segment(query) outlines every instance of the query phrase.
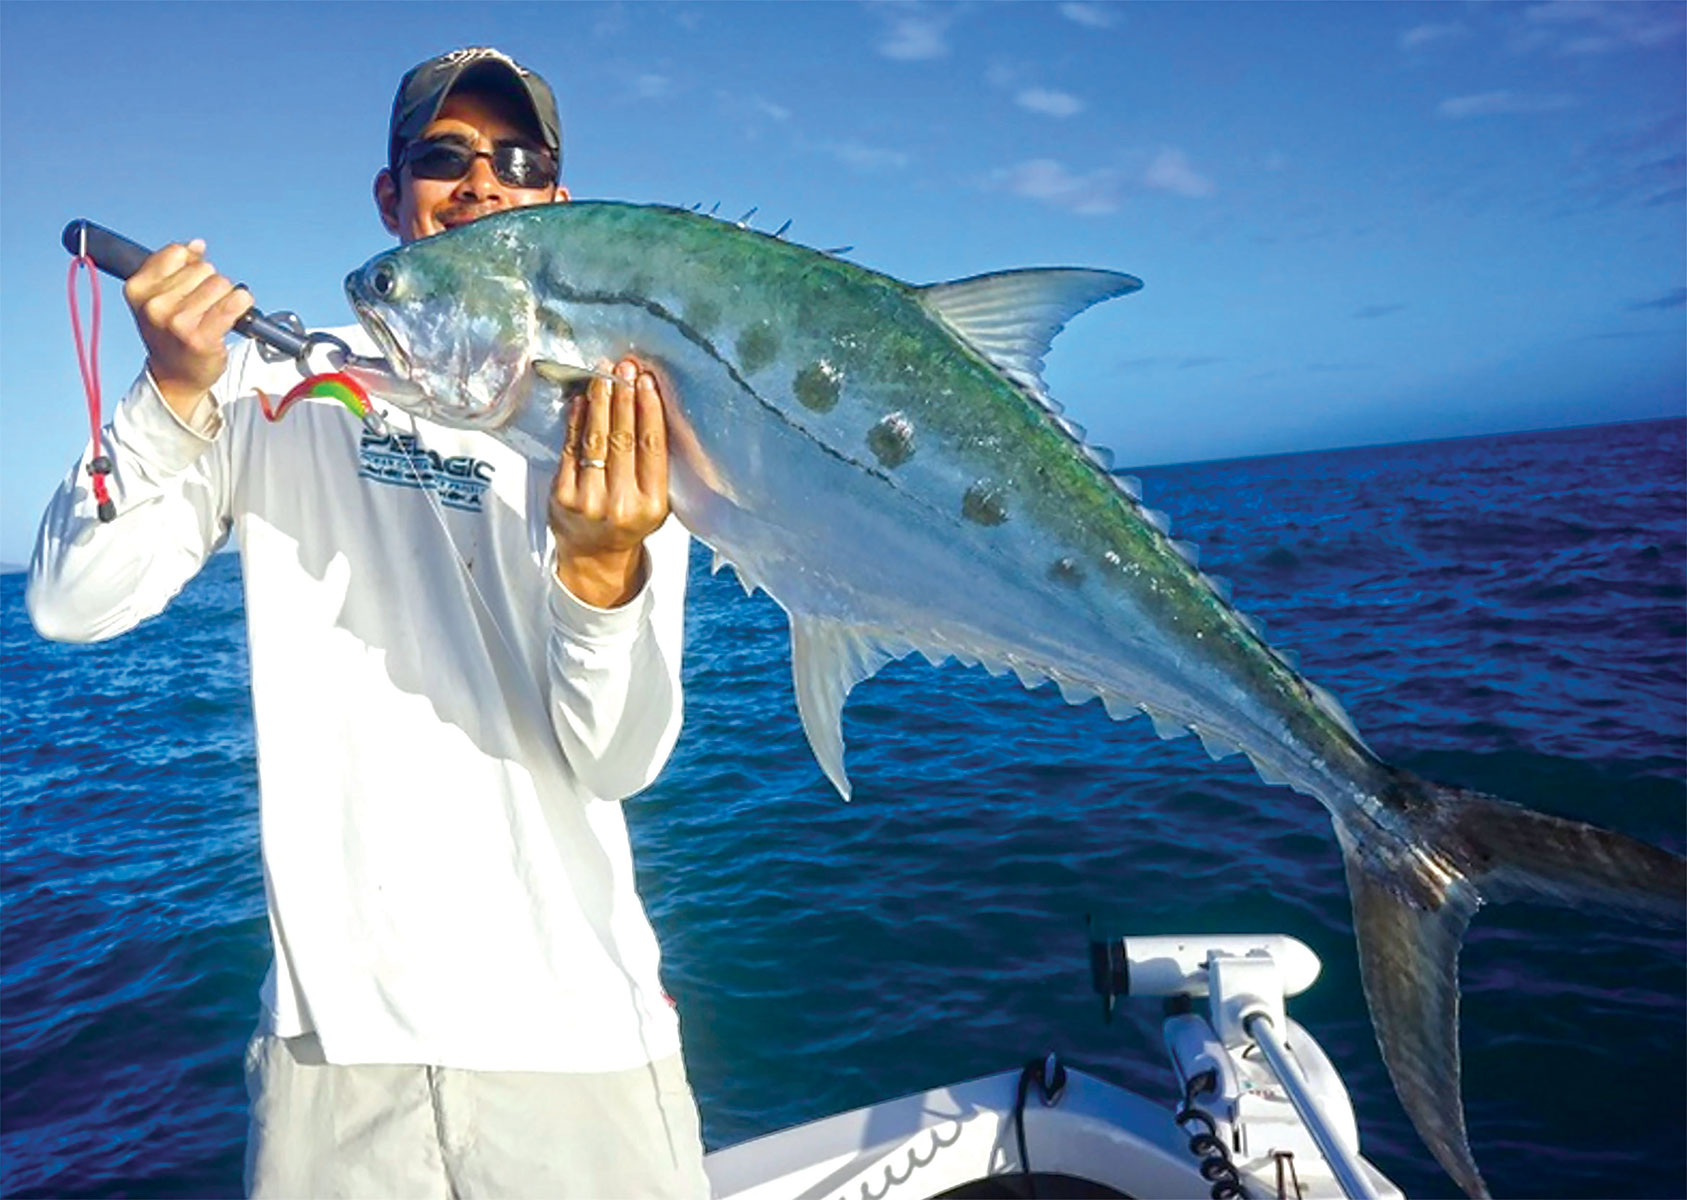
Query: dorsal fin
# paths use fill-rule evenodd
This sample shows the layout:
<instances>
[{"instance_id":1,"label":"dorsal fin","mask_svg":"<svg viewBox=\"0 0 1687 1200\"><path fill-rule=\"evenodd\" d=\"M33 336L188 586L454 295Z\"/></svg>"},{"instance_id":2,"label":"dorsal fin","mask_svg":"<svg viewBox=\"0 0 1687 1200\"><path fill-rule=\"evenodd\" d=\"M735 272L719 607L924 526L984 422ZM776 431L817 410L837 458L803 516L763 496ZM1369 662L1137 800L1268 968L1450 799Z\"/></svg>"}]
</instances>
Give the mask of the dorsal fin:
<instances>
[{"instance_id":1,"label":"dorsal fin","mask_svg":"<svg viewBox=\"0 0 1687 1200\"><path fill-rule=\"evenodd\" d=\"M1040 376L1044 358L1054 337L1072 317L1095 303L1140 289L1141 281L1129 275L1110 271L1076 268L1037 268L1003 271L919 288L923 301L962 338L1046 406L1053 407Z\"/></svg>"}]
</instances>

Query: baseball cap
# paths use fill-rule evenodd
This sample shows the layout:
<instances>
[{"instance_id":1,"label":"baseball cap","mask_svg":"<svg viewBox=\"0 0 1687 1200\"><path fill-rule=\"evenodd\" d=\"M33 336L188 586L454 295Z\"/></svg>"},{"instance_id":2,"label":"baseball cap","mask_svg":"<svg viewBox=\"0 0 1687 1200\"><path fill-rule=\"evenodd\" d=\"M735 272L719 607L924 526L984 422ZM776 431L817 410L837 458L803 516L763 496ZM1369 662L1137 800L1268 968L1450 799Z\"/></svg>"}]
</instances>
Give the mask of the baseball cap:
<instances>
[{"instance_id":1,"label":"baseball cap","mask_svg":"<svg viewBox=\"0 0 1687 1200\"><path fill-rule=\"evenodd\" d=\"M489 47L466 47L440 55L412 68L401 80L394 101L389 130L389 165L395 168L400 151L432 122L449 93L471 73L479 83L496 87L524 102L531 110L546 147L561 162L561 133L555 98L549 85L537 74L526 69L504 53Z\"/></svg>"}]
</instances>

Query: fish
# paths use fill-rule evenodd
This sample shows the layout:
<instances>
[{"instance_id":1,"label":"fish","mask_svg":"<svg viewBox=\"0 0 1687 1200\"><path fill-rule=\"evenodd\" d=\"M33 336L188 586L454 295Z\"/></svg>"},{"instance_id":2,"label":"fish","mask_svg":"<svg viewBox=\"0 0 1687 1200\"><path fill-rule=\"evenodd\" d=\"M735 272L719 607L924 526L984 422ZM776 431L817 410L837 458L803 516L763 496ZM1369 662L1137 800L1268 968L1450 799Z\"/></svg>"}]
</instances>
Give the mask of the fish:
<instances>
[{"instance_id":1,"label":"fish","mask_svg":"<svg viewBox=\"0 0 1687 1200\"><path fill-rule=\"evenodd\" d=\"M1116 720L1145 713L1162 738L1194 733L1214 758L1244 753L1263 780L1312 796L1330 812L1349 885L1362 984L1384 1063L1411 1122L1437 1161L1469 1196L1489 1194L1468 1145L1460 1093L1457 957L1467 926L1482 903L1523 899L1589 906L1660 924L1683 921L1687 860L1650 843L1412 774L1375 754L1337 701L1270 645L1154 510L1050 397L1041 370L1054 336L1079 312L1142 287L1127 273L1079 267L1015 269L917 287L836 256L689 210L608 202L577 202L512 210L378 255L346 278L349 303L400 379L380 394L414 416L496 436L542 468L556 464L572 395L594 364L632 354L657 371L669 429L671 510L748 588L766 591L788 614L797 709L823 774L848 799L841 714L850 689L891 661L913 653L1014 674L1028 687L1052 681L1070 703L1098 698Z\"/></svg>"}]
</instances>

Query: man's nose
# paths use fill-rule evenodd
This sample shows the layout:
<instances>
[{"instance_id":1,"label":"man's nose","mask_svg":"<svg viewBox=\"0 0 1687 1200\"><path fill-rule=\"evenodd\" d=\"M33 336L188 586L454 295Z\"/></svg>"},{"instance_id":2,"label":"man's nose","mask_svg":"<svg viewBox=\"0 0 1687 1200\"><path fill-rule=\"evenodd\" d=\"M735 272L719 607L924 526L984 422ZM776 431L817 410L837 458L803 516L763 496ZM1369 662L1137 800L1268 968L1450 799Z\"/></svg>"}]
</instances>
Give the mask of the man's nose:
<instances>
[{"instance_id":1,"label":"man's nose","mask_svg":"<svg viewBox=\"0 0 1687 1200\"><path fill-rule=\"evenodd\" d=\"M457 193L465 198L486 199L502 193L502 186L493 169L490 156L478 155L473 159L468 172L459 183Z\"/></svg>"}]
</instances>

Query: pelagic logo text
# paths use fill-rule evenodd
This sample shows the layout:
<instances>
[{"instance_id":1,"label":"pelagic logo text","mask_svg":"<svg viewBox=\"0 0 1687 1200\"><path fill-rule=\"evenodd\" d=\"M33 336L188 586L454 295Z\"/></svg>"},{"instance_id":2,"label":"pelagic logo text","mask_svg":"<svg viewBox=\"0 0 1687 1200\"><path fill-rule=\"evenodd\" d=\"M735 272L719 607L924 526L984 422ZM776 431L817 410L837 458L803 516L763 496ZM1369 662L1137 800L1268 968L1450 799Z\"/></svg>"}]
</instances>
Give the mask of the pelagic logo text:
<instances>
[{"instance_id":1,"label":"pelagic logo text","mask_svg":"<svg viewBox=\"0 0 1687 1200\"><path fill-rule=\"evenodd\" d=\"M383 437L364 431L359 448L359 476L376 482L432 491L444 506L474 512L482 511L483 496L491 482L494 470L491 463L466 455L444 458L420 445L415 435L395 433Z\"/></svg>"}]
</instances>

